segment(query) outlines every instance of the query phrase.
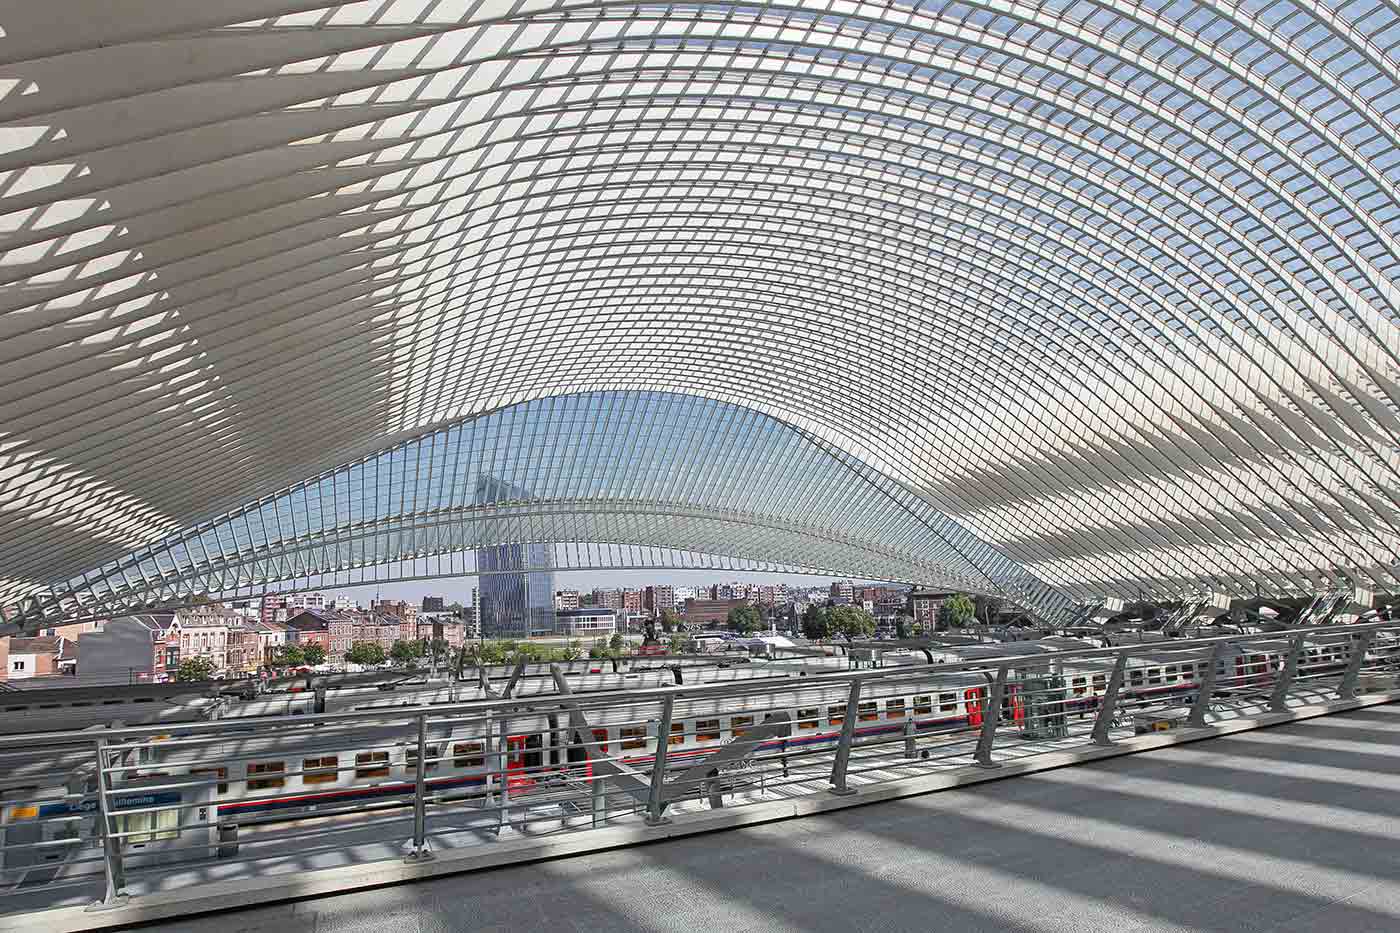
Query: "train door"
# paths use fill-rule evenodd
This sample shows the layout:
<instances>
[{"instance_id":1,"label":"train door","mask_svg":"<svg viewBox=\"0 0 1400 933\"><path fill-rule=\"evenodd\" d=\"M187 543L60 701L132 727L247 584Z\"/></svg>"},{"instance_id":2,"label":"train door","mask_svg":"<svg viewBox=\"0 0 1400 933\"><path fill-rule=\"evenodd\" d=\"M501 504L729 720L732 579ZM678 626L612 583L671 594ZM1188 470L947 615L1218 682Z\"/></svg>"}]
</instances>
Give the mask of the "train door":
<instances>
[{"instance_id":1,"label":"train door","mask_svg":"<svg viewBox=\"0 0 1400 933\"><path fill-rule=\"evenodd\" d=\"M1011 721L1020 726L1025 720L1025 704L1021 684L1008 684L1002 703L1001 717L1003 722Z\"/></svg>"},{"instance_id":2,"label":"train door","mask_svg":"<svg viewBox=\"0 0 1400 933\"><path fill-rule=\"evenodd\" d=\"M592 771L588 749L579 741L574 740L574 734L571 729L569 742L566 753L569 778L578 779L592 779Z\"/></svg>"},{"instance_id":3,"label":"train door","mask_svg":"<svg viewBox=\"0 0 1400 933\"><path fill-rule=\"evenodd\" d=\"M1258 684L1265 684L1269 679L1269 664L1266 654L1253 654L1248 656L1249 665L1248 669L1251 676L1248 681Z\"/></svg>"},{"instance_id":4,"label":"train door","mask_svg":"<svg viewBox=\"0 0 1400 933\"><path fill-rule=\"evenodd\" d=\"M983 690L979 688L965 689L965 707L969 727L976 728L981 726L982 720Z\"/></svg>"},{"instance_id":5,"label":"train door","mask_svg":"<svg viewBox=\"0 0 1400 933\"><path fill-rule=\"evenodd\" d=\"M527 788L535 783L543 762L543 745L542 736L538 734L508 736L507 742L507 760L506 775L507 785L510 789Z\"/></svg>"}]
</instances>

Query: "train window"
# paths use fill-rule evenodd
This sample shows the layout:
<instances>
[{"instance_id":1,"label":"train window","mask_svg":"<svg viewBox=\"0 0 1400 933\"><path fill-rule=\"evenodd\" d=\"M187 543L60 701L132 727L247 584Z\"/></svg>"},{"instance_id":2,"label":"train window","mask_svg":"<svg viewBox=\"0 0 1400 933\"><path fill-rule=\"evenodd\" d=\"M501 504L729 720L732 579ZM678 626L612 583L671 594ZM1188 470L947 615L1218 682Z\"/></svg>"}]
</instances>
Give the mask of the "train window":
<instances>
[{"instance_id":1,"label":"train window","mask_svg":"<svg viewBox=\"0 0 1400 933\"><path fill-rule=\"evenodd\" d=\"M1131 683L1136 686L1141 686L1144 682L1144 673L1142 669L1134 669L1129 672L1129 679Z\"/></svg>"},{"instance_id":2,"label":"train window","mask_svg":"<svg viewBox=\"0 0 1400 933\"><path fill-rule=\"evenodd\" d=\"M355 759L356 769L355 774L357 778L388 777L390 772L389 765L389 753L384 751L357 753Z\"/></svg>"},{"instance_id":3,"label":"train window","mask_svg":"<svg viewBox=\"0 0 1400 933\"><path fill-rule=\"evenodd\" d=\"M819 727L820 723L820 713L819 708L805 708L797 710L798 724L798 728L807 729L814 729Z\"/></svg>"},{"instance_id":4,"label":"train window","mask_svg":"<svg viewBox=\"0 0 1400 933\"><path fill-rule=\"evenodd\" d=\"M956 711L958 707L958 701L956 693L941 693L939 696L939 709L944 712L951 711Z\"/></svg>"},{"instance_id":5,"label":"train window","mask_svg":"<svg viewBox=\"0 0 1400 933\"><path fill-rule=\"evenodd\" d=\"M1177 681L1177 669L1175 665L1169 665L1164 668L1164 680L1168 683L1173 683Z\"/></svg>"},{"instance_id":6,"label":"train window","mask_svg":"<svg viewBox=\"0 0 1400 933\"><path fill-rule=\"evenodd\" d=\"M870 721L878 719L878 704L874 701L860 703L858 709L858 717L859 721Z\"/></svg>"},{"instance_id":7,"label":"train window","mask_svg":"<svg viewBox=\"0 0 1400 933\"><path fill-rule=\"evenodd\" d=\"M886 718L892 719L899 718L903 718L905 714L905 701L901 698L899 699L891 699L886 702Z\"/></svg>"},{"instance_id":8,"label":"train window","mask_svg":"<svg viewBox=\"0 0 1400 933\"><path fill-rule=\"evenodd\" d=\"M206 779L211 778L217 778L219 782L216 788L217 794L224 794L228 793L227 770L224 766L215 768L193 769L190 772L191 776L198 776Z\"/></svg>"},{"instance_id":9,"label":"train window","mask_svg":"<svg viewBox=\"0 0 1400 933\"><path fill-rule=\"evenodd\" d=\"M1162 669L1157 667L1147 669L1147 682L1150 684L1162 684Z\"/></svg>"},{"instance_id":10,"label":"train window","mask_svg":"<svg viewBox=\"0 0 1400 933\"><path fill-rule=\"evenodd\" d=\"M481 743L475 742L468 743L457 743L453 745L454 767L459 768L479 768L484 766L483 747Z\"/></svg>"},{"instance_id":11,"label":"train window","mask_svg":"<svg viewBox=\"0 0 1400 933\"><path fill-rule=\"evenodd\" d=\"M285 770L285 763L280 760L275 762L249 763L247 770L248 777L247 786L249 790L280 788L284 786L284 779L282 775ZM268 775L265 777L253 778L254 775Z\"/></svg>"},{"instance_id":12,"label":"train window","mask_svg":"<svg viewBox=\"0 0 1400 933\"><path fill-rule=\"evenodd\" d=\"M115 817L118 833L133 833L122 838L128 844L142 844L154 841L177 839L180 834L180 809L173 808L141 813L122 814Z\"/></svg>"},{"instance_id":13,"label":"train window","mask_svg":"<svg viewBox=\"0 0 1400 933\"><path fill-rule=\"evenodd\" d=\"M426 754L424 765L424 773L431 773L437 769L441 753L440 746L430 745L425 747ZM405 765L406 769L416 774L418 755L417 747L410 747L405 749Z\"/></svg>"},{"instance_id":14,"label":"train window","mask_svg":"<svg viewBox=\"0 0 1400 933\"><path fill-rule=\"evenodd\" d=\"M671 726L671 733L668 739L668 746L678 746L684 744L685 734L685 728L684 723L673 723Z\"/></svg>"},{"instance_id":15,"label":"train window","mask_svg":"<svg viewBox=\"0 0 1400 933\"><path fill-rule=\"evenodd\" d=\"M924 695L913 697L913 711L915 715L927 715L932 713L933 709L933 699L932 695Z\"/></svg>"},{"instance_id":16,"label":"train window","mask_svg":"<svg viewBox=\"0 0 1400 933\"><path fill-rule=\"evenodd\" d=\"M1092 681L1094 693L1102 693L1106 691L1107 675L1103 674L1098 674L1093 676Z\"/></svg>"},{"instance_id":17,"label":"train window","mask_svg":"<svg viewBox=\"0 0 1400 933\"><path fill-rule=\"evenodd\" d=\"M619 729L622 750L642 749L646 748L646 726L624 726Z\"/></svg>"},{"instance_id":18,"label":"train window","mask_svg":"<svg viewBox=\"0 0 1400 933\"><path fill-rule=\"evenodd\" d=\"M737 716L731 717L731 732L733 737L737 738L743 736L748 730L744 727L752 726L755 717L751 716Z\"/></svg>"},{"instance_id":19,"label":"train window","mask_svg":"<svg viewBox=\"0 0 1400 933\"><path fill-rule=\"evenodd\" d=\"M695 737L697 741L712 741L720 739L720 724L718 719L709 719L696 721L696 735Z\"/></svg>"},{"instance_id":20,"label":"train window","mask_svg":"<svg viewBox=\"0 0 1400 933\"><path fill-rule=\"evenodd\" d=\"M1087 682L1085 677L1076 677L1072 679L1072 691L1074 695L1079 696L1084 695L1087 689Z\"/></svg>"},{"instance_id":21,"label":"train window","mask_svg":"<svg viewBox=\"0 0 1400 933\"><path fill-rule=\"evenodd\" d=\"M1194 672L1192 666L1187 664L1180 665L1179 675L1181 680L1191 680L1194 676Z\"/></svg>"},{"instance_id":22,"label":"train window","mask_svg":"<svg viewBox=\"0 0 1400 933\"><path fill-rule=\"evenodd\" d=\"M828 713L830 724L834 726L843 724L845 720L846 705L837 705L828 707Z\"/></svg>"},{"instance_id":23,"label":"train window","mask_svg":"<svg viewBox=\"0 0 1400 933\"><path fill-rule=\"evenodd\" d=\"M336 755L317 757L302 759L302 784L312 784L333 783L339 778L338 770L339 761Z\"/></svg>"}]
</instances>

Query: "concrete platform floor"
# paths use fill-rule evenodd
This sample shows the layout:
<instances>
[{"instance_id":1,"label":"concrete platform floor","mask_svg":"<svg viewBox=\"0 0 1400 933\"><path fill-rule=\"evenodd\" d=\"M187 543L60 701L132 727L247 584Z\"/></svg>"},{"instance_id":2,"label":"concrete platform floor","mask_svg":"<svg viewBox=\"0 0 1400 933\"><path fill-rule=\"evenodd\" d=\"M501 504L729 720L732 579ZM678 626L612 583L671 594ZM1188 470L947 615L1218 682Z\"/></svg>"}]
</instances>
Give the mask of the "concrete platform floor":
<instances>
[{"instance_id":1,"label":"concrete platform floor","mask_svg":"<svg viewBox=\"0 0 1400 933\"><path fill-rule=\"evenodd\" d=\"M145 929L167 933L438 933L442 931L879 931L1291 931L1400 931L1400 703L958 790L652 845L153 925Z\"/></svg>"}]
</instances>

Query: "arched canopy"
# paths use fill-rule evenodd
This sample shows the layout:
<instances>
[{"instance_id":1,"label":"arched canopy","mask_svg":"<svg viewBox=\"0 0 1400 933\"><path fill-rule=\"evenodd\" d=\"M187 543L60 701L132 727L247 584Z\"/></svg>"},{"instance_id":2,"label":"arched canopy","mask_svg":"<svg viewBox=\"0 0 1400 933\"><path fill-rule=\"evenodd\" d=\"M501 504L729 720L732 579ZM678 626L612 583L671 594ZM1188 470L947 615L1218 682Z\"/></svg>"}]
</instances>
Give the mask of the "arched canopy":
<instances>
[{"instance_id":1,"label":"arched canopy","mask_svg":"<svg viewBox=\"0 0 1400 933\"><path fill-rule=\"evenodd\" d=\"M1400 324L1396 266L1400 219L1400 17L1384 0L1094 0L647 4L474 0L227 0L212 4L112 0L97 17L83 0L53 0L0 11L0 239L0 609L11 622L121 601L92 587L165 547L323 475L546 399L689 399L763 417L897 500L913 524L871 533L854 492L816 525L768 526L740 550L717 512L668 512L669 502L705 502L704 461L672 453L680 496L588 513L574 496L547 499L562 512L500 515L558 540L667 547L783 566L955 582L1058 600L1114 594L1173 597L1189 590L1299 594L1342 581L1386 592L1400 587ZM293 570L251 566L238 550L118 586L133 600L192 588L239 589ZM301 578L340 573L342 553L321 548L294 561ZM936 545L952 527L969 548L955 560ZM827 532L855 544L827 551L811 542ZM524 489L553 489L554 475L529 474Z\"/></svg>"}]
</instances>

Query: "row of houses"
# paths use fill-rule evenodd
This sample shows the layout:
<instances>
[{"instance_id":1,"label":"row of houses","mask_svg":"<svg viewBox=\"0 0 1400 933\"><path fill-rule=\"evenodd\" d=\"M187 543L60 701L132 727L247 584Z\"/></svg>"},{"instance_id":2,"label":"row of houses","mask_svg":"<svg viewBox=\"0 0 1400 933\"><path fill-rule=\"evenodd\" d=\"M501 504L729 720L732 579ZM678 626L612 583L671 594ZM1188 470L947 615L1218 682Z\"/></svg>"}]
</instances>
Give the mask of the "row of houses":
<instances>
[{"instance_id":1,"label":"row of houses","mask_svg":"<svg viewBox=\"0 0 1400 933\"><path fill-rule=\"evenodd\" d=\"M388 651L396 641L440 639L451 648L459 648L467 638L464 623L452 616L305 607L284 622L246 616L216 604L60 626L45 630L39 638L0 638L0 679L15 681L70 673L95 682L122 683L166 682L175 678L182 660L199 657L209 660L218 675L228 678L255 675L269 664L279 648L286 645L320 645L332 665L343 661L345 653L355 642L375 642Z\"/></svg>"}]
</instances>

